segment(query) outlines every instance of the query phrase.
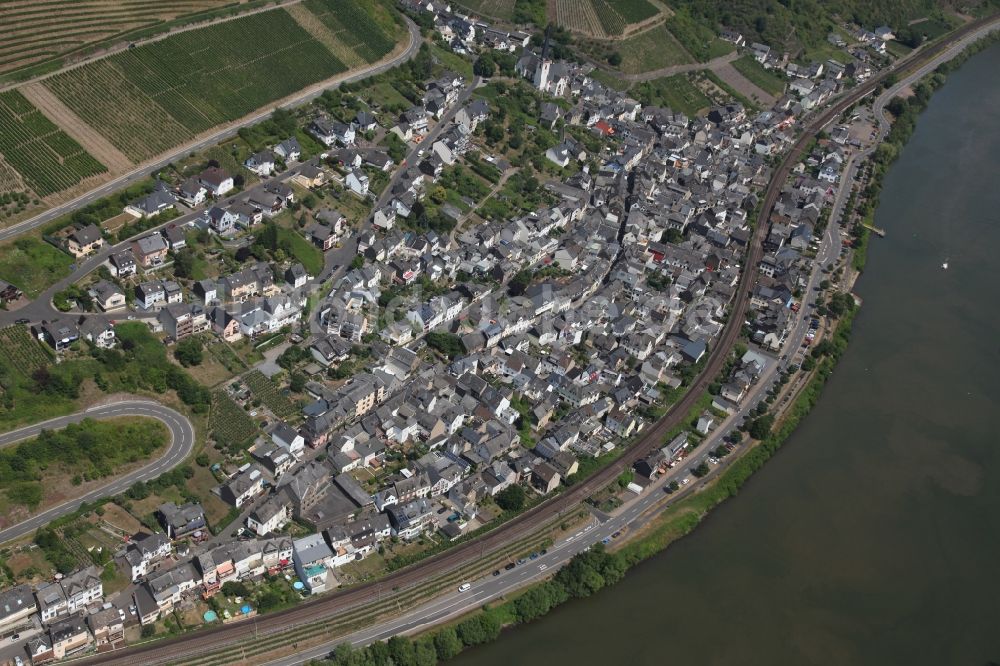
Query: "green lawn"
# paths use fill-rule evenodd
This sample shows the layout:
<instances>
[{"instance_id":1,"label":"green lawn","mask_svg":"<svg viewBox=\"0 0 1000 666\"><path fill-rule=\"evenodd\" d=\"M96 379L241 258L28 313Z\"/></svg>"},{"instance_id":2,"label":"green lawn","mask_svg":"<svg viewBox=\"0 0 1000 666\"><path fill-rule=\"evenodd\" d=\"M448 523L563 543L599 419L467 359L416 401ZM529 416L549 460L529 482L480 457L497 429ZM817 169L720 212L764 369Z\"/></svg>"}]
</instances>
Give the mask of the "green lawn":
<instances>
[{"instance_id":1,"label":"green lawn","mask_svg":"<svg viewBox=\"0 0 1000 666\"><path fill-rule=\"evenodd\" d=\"M445 69L459 73L469 81L473 79L473 67L472 62L450 51L441 48L436 44L431 44L431 52L434 57L441 65Z\"/></svg>"},{"instance_id":2,"label":"green lawn","mask_svg":"<svg viewBox=\"0 0 1000 666\"><path fill-rule=\"evenodd\" d=\"M279 244L287 239L292 253L296 260L302 263L308 273L313 276L319 275L324 265L324 259L321 251L297 232L291 229L279 227L278 232Z\"/></svg>"},{"instance_id":3,"label":"green lawn","mask_svg":"<svg viewBox=\"0 0 1000 666\"><path fill-rule=\"evenodd\" d=\"M750 81L769 94L779 97L784 91L786 82L784 77L779 74L764 68L751 55L744 55L732 63L734 68Z\"/></svg>"},{"instance_id":4,"label":"green lawn","mask_svg":"<svg viewBox=\"0 0 1000 666\"><path fill-rule=\"evenodd\" d=\"M680 74L661 78L639 84L632 90L633 96L647 105L665 106L689 115L694 115L710 106L712 102L701 90L697 88L687 75Z\"/></svg>"},{"instance_id":5,"label":"green lawn","mask_svg":"<svg viewBox=\"0 0 1000 666\"><path fill-rule=\"evenodd\" d=\"M73 258L44 241L33 237L25 237L0 248L0 278L17 286L29 297L33 298L59 280L69 275Z\"/></svg>"}]
</instances>

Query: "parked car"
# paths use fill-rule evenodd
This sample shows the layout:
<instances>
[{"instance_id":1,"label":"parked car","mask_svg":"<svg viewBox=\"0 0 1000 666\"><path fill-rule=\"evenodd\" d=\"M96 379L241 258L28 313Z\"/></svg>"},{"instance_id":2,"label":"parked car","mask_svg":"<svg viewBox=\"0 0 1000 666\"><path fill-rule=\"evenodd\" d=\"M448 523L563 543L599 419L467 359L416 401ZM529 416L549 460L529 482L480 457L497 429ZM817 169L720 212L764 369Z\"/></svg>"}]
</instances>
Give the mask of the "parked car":
<instances>
[{"instance_id":1,"label":"parked car","mask_svg":"<svg viewBox=\"0 0 1000 666\"><path fill-rule=\"evenodd\" d=\"M471 584L467 582L462 584L461 584L458 589L459 592L465 592L471 589Z\"/></svg>"}]
</instances>

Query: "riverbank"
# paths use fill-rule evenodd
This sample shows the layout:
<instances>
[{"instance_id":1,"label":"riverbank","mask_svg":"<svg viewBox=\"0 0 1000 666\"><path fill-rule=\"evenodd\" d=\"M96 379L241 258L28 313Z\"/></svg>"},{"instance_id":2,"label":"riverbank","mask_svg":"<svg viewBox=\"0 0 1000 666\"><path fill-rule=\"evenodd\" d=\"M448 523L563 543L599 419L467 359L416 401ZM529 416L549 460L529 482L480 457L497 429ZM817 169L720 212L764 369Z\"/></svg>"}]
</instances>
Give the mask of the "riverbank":
<instances>
[{"instance_id":1,"label":"riverbank","mask_svg":"<svg viewBox=\"0 0 1000 666\"><path fill-rule=\"evenodd\" d=\"M680 537L688 533L717 505L737 492L750 475L772 456L815 403L846 345L853 323L853 317L847 317L839 323L831 343L832 351L817 366L816 372L795 401L787 416L764 441L754 447L717 481L711 487L668 508L656 523L618 551L625 562L634 558L637 562L652 556ZM480 614L493 617L473 622L475 615L454 626L454 635L464 643L466 637L478 642L481 637L500 633L497 624L510 626L521 622L521 617L517 613L518 600L530 595L537 596L531 591L548 587L551 582L540 584L521 593L515 598L496 605ZM447 635L440 642L443 646L454 645L452 633L447 627L432 638L422 637L416 643L429 640L435 645L439 642L436 637L443 632ZM549 593L539 595L558 601L560 595ZM586 575L592 583L598 580L591 574L595 568L587 566L592 571ZM617 566L611 566L612 579L617 572ZM597 567L597 574L601 575L601 567ZM733 475L727 479L730 470ZM528 602L521 602L523 608ZM473 631L478 626L481 631Z\"/></svg>"}]
</instances>

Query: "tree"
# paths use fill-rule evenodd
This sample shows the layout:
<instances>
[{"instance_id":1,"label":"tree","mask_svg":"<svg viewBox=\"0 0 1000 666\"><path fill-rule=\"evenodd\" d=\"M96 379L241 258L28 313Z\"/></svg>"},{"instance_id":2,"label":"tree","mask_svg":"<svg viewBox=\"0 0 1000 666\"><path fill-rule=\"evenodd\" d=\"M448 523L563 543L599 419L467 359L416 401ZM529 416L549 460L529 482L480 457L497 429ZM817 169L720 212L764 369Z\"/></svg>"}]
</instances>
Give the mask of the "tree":
<instances>
[{"instance_id":1,"label":"tree","mask_svg":"<svg viewBox=\"0 0 1000 666\"><path fill-rule=\"evenodd\" d=\"M496 64L492 56L489 52L484 52L475 62L473 68L474 73L479 76L486 78L492 77L496 71Z\"/></svg>"},{"instance_id":2,"label":"tree","mask_svg":"<svg viewBox=\"0 0 1000 666\"><path fill-rule=\"evenodd\" d=\"M359 254L354 257L349 265L353 269L359 269L363 267L365 262L364 256Z\"/></svg>"},{"instance_id":3,"label":"tree","mask_svg":"<svg viewBox=\"0 0 1000 666\"><path fill-rule=\"evenodd\" d=\"M751 421L749 429L750 436L758 440L763 440L769 435L774 423L774 416L770 414L765 414Z\"/></svg>"},{"instance_id":4,"label":"tree","mask_svg":"<svg viewBox=\"0 0 1000 666\"><path fill-rule=\"evenodd\" d=\"M465 349L460 337L452 333L442 332L431 332L426 335L427 344L432 348L451 359L455 358L465 353Z\"/></svg>"},{"instance_id":5,"label":"tree","mask_svg":"<svg viewBox=\"0 0 1000 666\"><path fill-rule=\"evenodd\" d=\"M185 248L178 252L174 256L174 270L175 276L188 279L193 278L194 264L195 255L192 250Z\"/></svg>"},{"instance_id":6,"label":"tree","mask_svg":"<svg viewBox=\"0 0 1000 666\"><path fill-rule=\"evenodd\" d=\"M293 372L290 378L289 386L290 390L296 393L300 393L304 389L306 382L306 376L299 372Z\"/></svg>"},{"instance_id":7,"label":"tree","mask_svg":"<svg viewBox=\"0 0 1000 666\"><path fill-rule=\"evenodd\" d=\"M708 474L710 470L707 464L703 461L691 471L697 478L701 478Z\"/></svg>"},{"instance_id":8,"label":"tree","mask_svg":"<svg viewBox=\"0 0 1000 666\"><path fill-rule=\"evenodd\" d=\"M403 636L392 636L387 643L388 650L394 666L415 666L416 662L414 643L407 637Z\"/></svg>"},{"instance_id":9,"label":"tree","mask_svg":"<svg viewBox=\"0 0 1000 666\"><path fill-rule=\"evenodd\" d=\"M609 64L614 67L618 67L621 63L622 57L620 53L616 51L610 54L607 58Z\"/></svg>"},{"instance_id":10,"label":"tree","mask_svg":"<svg viewBox=\"0 0 1000 666\"><path fill-rule=\"evenodd\" d=\"M515 512L521 511L524 507L526 502L526 494L523 488L519 484L514 484L501 491L495 496L495 500L498 506L506 511Z\"/></svg>"},{"instance_id":11,"label":"tree","mask_svg":"<svg viewBox=\"0 0 1000 666\"><path fill-rule=\"evenodd\" d=\"M495 640L500 635L501 625L499 620L494 614L487 612L482 612L460 623L457 627L457 634L465 646L475 646Z\"/></svg>"},{"instance_id":12,"label":"tree","mask_svg":"<svg viewBox=\"0 0 1000 666\"><path fill-rule=\"evenodd\" d=\"M193 337L187 337L180 341L177 345L174 351L174 355L181 364L186 367L200 365L203 360L203 344L200 339Z\"/></svg>"},{"instance_id":13,"label":"tree","mask_svg":"<svg viewBox=\"0 0 1000 666\"><path fill-rule=\"evenodd\" d=\"M444 661L451 659L458 655L461 651L463 646L454 627L445 627L434 634L433 643L439 660Z\"/></svg>"}]
</instances>

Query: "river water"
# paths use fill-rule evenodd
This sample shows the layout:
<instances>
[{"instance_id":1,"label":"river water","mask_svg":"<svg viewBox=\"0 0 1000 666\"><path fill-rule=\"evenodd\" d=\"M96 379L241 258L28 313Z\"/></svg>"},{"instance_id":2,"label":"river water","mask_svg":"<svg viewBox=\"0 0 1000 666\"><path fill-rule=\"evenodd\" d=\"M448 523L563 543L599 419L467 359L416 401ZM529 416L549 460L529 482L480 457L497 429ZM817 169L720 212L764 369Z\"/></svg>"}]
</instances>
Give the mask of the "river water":
<instances>
[{"instance_id":1,"label":"river water","mask_svg":"<svg viewBox=\"0 0 1000 666\"><path fill-rule=\"evenodd\" d=\"M888 231L887 239L872 239L867 269L855 288L864 300L851 343L817 405L781 451L734 498L721 506L691 535L629 573L623 582L589 599L567 604L542 620L504 633L497 643L464 653L452 663L457 666L670 664L872 664L983 665L1000 657L1000 242L1000 44L978 54L952 75L919 119L916 132L886 178L875 223Z\"/></svg>"}]
</instances>

